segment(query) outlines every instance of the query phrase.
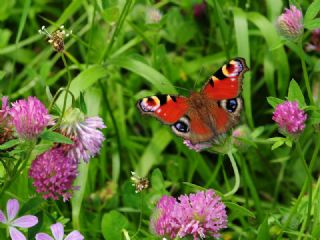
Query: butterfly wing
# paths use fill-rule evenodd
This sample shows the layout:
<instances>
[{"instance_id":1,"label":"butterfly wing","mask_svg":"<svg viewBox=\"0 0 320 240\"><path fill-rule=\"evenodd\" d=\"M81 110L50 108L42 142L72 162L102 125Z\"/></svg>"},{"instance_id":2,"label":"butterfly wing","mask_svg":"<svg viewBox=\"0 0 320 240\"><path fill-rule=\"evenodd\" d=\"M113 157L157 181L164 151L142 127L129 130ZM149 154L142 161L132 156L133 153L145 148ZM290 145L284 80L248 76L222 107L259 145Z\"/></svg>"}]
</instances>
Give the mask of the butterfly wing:
<instances>
[{"instance_id":1,"label":"butterfly wing","mask_svg":"<svg viewBox=\"0 0 320 240\"><path fill-rule=\"evenodd\" d=\"M240 119L240 114L243 107L243 105L241 97L236 97L238 98L227 99L219 101L218 102L218 107L211 110L212 119L214 119L215 125L218 135L226 133L228 130L236 126L238 123Z\"/></svg>"},{"instance_id":2,"label":"butterfly wing","mask_svg":"<svg viewBox=\"0 0 320 240\"><path fill-rule=\"evenodd\" d=\"M177 124L173 125L172 124L172 129L175 134L182 137L187 140L190 140L191 143L194 144L205 142L210 142L217 134L215 129L211 127L211 124L207 121L208 117L203 115L203 114L195 109L191 109L188 113L187 117L184 117L189 120L184 122L189 126L189 131L187 132L183 132L179 131L179 128L177 128ZM181 121L182 119L178 120Z\"/></svg>"},{"instance_id":3,"label":"butterfly wing","mask_svg":"<svg viewBox=\"0 0 320 240\"><path fill-rule=\"evenodd\" d=\"M169 124L176 135L188 140L193 144L206 142L210 142L218 136L226 132L238 123L240 116L240 112L242 108L242 100L239 96L241 89L243 75L248 69L244 59L240 58L236 58L231 60L220 68L209 80L200 93L194 93L188 98L180 96L166 95L161 95L146 97L139 100L137 106L141 113L150 115L158 119L165 124Z\"/></svg>"},{"instance_id":4,"label":"butterfly wing","mask_svg":"<svg viewBox=\"0 0 320 240\"><path fill-rule=\"evenodd\" d=\"M155 96L151 96L143 98L138 101L137 106L141 113L144 114L150 115L156 118L165 124L173 124L177 122L188 110L189 105L187 99L187 98L181 96L167 95L159 95Z\"/></svg>"},{"instance_id":5,"label":"butterfly wing","mask_svg":"<svg viewBox=\"0 0 320 240\"><path fill-rule=\"evenodd\" d=\"M208 98L214 100L221 100L235 98L240 94L241 90L243 75L248 69L244 58L236 58L231 60L216 71L208 81L200 93L204 94Z\"/></svg>"},{"instance_id":6,"label":"butterfly wing","mask_svg":"<svg viewBox=\"0 0 320 240\"><path fill-rule=\"evenodd\" d=\"M240 118L240 113L242 109L242 100L239 96L241 89L243 75L248 69L244 59L242 58L236 58L231 60L216 71L203 88L200 93L201 99L197 95L193 100L191 97L191 105L195 105L192 103L197 103L198 106L194 106L193 107L194 111L190 113L190 134L186 137L193 143L209 142L215 139L220 135L225 133L239 122Z\"/></svg>"},{"instance_id":7,"label":"butterfly wing","mask_svg":"<svg viewBox=\"0 0 320 240\"><path fill-rule=\"evenodd\" d=\"M192 142L200 142L205 141L213 137L213 133L208 125L202 121L203 116L199 115L197 111L193 109L190 105L190 99L185 97L180 96L166 95L157 95L143 98L138 101L137 106L141 113L153 116L162 122L162 123L171 125L172 130L176 135L184 138L185 139L192 139Z\"/></svg>"},{"instance_id":8,"label":"butterfly wing","mask_svg":"<svg viewBox=\"0 0 320 240\"><path fill-rule=\"evenodd\" d=\"M233 127L239 122L241 109L242 109L242 101L240 97L232 99L223 100L217 101L208 99L199 94L194 94L188 99L190 106L188 110L178 121L171 125L173 132L177 135L185 139L189 140L193 144L208 142L211 142L216 139L220 135L226 133L229 129Z\"/></svg>"}]
</instances>

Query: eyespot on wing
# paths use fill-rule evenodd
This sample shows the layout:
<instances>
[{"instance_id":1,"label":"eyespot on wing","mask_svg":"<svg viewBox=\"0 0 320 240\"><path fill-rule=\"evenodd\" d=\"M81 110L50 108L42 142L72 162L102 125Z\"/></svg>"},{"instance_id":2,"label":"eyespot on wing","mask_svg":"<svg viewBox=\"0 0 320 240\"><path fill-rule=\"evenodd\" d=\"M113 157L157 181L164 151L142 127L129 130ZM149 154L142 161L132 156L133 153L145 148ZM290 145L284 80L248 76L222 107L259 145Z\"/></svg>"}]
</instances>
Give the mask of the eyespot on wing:
<instances>
[{"instance_id":1,"label":"eyespot on wing","mask_svg":"<svg viewBox=\"0 0 320 240\"><path fill-rule=\"evenodd\" d=\"M141 113L150 115L158 119L165 124L172 124L179 120L187 111L189 105L186 97L181 96L165 95L159 95L153 96L143 98L138 101L137 106Z\"/></svg>"}]
</instances>

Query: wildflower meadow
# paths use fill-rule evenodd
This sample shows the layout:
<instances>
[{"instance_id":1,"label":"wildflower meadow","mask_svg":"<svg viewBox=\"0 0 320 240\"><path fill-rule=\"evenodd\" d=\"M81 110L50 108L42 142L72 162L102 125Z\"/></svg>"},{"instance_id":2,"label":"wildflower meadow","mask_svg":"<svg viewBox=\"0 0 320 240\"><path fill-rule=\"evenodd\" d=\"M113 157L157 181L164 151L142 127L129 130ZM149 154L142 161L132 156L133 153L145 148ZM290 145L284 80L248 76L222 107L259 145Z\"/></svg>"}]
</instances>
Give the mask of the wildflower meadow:
<instances>
[{"instance_id":1,"label":"wildflower meadow","mask_svg":"<svg viewBox=\"0 0 320 240\"><path fill-rule=\"evenodd\" d=\"M278 240L282 239L315 240L320 239L320 46L320 0L223 0L82 0L62 1L1 0L0 9L0 240L71 240L94 239L118 240L237 239Z\"/></svg>"}]
</instances>

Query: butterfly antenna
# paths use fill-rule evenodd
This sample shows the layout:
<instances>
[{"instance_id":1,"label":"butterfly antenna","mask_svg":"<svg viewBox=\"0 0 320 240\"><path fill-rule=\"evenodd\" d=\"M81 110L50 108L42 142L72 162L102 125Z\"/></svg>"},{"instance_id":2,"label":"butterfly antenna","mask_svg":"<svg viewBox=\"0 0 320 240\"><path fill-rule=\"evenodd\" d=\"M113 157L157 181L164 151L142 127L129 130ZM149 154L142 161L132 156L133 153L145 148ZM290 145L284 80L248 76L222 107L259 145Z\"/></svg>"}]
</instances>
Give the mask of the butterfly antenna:
<instances>
[{"instance_id":1,"label":"butterfly antenna","mask_svg":"<svg viewBox=\"0 0 320 240\"><path fill-rule=\"evenodd\" d=\"M183 90L188 92L189 93L190 93L190 89L185 88L183 87L172 85L174 88ZM164 83L160 83L163 85L168 85L170 84Z\"/></svg>"},{"instance_id":2,"label":"butterfly antenna","mask_svg":"<svg viewBox=\"0 0 320 240\"><path fill-rule=\"evenodd\" d=\"M190 93L190 89L185 88L177 86L174 86L175 88L183 90L188 92L189 93Z\"/></svg>"}]
</instances>

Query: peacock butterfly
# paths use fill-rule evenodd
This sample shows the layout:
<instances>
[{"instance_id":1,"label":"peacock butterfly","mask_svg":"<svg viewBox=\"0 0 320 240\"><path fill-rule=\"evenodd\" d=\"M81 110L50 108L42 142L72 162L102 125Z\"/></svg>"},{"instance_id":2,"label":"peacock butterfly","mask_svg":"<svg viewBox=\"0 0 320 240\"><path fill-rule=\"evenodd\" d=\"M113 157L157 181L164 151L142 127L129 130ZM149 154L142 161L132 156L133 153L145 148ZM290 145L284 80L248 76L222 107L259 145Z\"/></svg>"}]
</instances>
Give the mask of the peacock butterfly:
<instances>
[{"instance_id":1,"label":"peacock butterfly","mask_svg":"<svg viewBox=\"0 0 320 240\"><path fill-rule=\"evenodd\" d=\"M193 92L189 97L169 95L163 95L151 96L143 98L138 101L137 106L141 113L153 116L163 123L171 126L173 132L184 139L189 141L193 144L212 142L220 135L225 133L231 128L235 126L239 121L242 108L242 100L239 96L241 90L243 75L248 69L245 59L237 57L231 60L216 71L209 79L200 92Z\"/></svg>"}]
</instances>

